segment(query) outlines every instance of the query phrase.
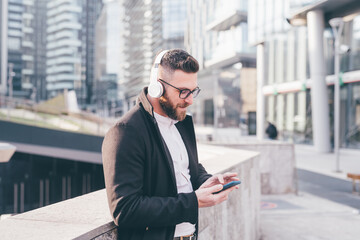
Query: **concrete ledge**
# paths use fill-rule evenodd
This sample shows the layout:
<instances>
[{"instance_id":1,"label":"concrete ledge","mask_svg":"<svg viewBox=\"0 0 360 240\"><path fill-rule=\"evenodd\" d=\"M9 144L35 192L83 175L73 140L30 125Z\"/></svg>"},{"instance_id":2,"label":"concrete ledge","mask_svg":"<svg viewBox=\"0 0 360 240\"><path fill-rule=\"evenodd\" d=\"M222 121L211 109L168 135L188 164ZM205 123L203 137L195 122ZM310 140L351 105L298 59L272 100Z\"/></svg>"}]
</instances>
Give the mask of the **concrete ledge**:
<instances>
[{"instance_id":1,"label":"concrete ledge","mask_svg":"<svg viewBox=\"0 0 360 240\"><path fill-rule=\"evenodd\" d=\"M259 239L260 222L259 218L260 214L260 183L259 160L258 153L248 151L215 146L203 145L199 145L199 159L211 174L229 171L237 171L242 182L239 189L232 193L227 201L217 206L200 210L199 229L199 239L204 240L211 239L215 240L222 239L237 239L250 240ZM88 194L11 217L4 220L0 221L1 240L12 239L117 239L117 229L113 222L108 208L105 189Z\"/></svg>"},{"instance_id":2,"label":"concrete ledge","mask_svg":"<svg viewBox=\"0 0 360 240\"><path fill-rule=\"evenodd\" d=\"M268 140L259 141L249 137L246 141L243 140L235 144L227 144L226 146L238 149L241 149L259 152L260 154L260 163L261 185L261 194L273 194L296 193L298 189L297 188L296 163L294 144L280 141Z\"/></svg>"}]
</instances>

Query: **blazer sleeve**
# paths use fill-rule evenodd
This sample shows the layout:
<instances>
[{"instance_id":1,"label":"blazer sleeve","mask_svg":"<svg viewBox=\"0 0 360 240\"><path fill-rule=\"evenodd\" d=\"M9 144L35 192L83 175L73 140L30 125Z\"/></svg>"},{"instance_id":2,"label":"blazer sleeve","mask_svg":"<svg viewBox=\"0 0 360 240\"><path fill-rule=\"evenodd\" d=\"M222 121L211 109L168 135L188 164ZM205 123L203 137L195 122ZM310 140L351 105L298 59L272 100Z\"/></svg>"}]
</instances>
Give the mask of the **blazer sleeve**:
<instances>
[{"instance_id":1,"label":"blazer sleeve","mask_svg":"<svg viewBox=\"0 0 360 240\"><path fill-rule=\"evenodd\" d=\"M176 197L159 197L145 196L143 193L143 177L146 145L138 130L131 126L124 124L118 124L109 130L104 139L102 147L102 155L106 189L110 211L115 222L119 227L133 228L173 226L182 222L189 222L195 224L198 218L198 204L195 192L178 194Z\"/></svg>"},{"instance_id":2,"label":"blazer sleeve","mask_svg":"<svg viewBox=\"0 0 360 240\"><path fill-rule=\"evenodd\" d=\"M200 162L198 165L198 184L197 188L199 188L206 180L212 176L211 174L207 173L207 172Z\"/></svg>"}]
</instances>

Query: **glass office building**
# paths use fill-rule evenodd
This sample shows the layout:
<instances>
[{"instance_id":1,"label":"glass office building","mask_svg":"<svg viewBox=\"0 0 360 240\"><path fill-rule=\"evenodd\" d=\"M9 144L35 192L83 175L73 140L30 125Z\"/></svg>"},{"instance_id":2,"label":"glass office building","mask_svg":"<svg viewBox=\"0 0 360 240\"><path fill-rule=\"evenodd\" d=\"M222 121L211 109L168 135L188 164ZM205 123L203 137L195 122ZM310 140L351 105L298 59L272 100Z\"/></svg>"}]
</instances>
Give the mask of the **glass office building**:
<instances>
[{"instance_id":1,"label":"glass office building","mask_svg":"<svg viewBox=\"0 0 360 240\"><path fill-rule=\"evenodd\" d=\"M122 115L122 106L124 99L122 87L125 81L124 74L124 60L125 56L121 53L124 51L124 38L122 34L124 30L124 25L122 24L122 17L124 14L124 8L121 1L110 1L105 3L99 18L96 24L95 53L95 91L94 100L96 103L96 109L98 114L107 115Z\"/></svg>"},{"instance_id":2,"label":"glass office building","mask_svg":"<svg viewBox=\"0 0 360 240\"><path fill-rule=\"evenodd\" d=\"M137 97L143 87L148 85L149 83L150 72L154 57L163 48L162 27L162 0L147 0L143 1L135 0L123 0L124 13L122 21L124 28L123 34L124 40L124 51L123 53L125 57L124 66L124 87L126 103L125 106L125 112L135 104Z\"/></svg>"},{"instance_id":3,"label":"glass office building","mask_svg":"<svg viewBox=\"0 0 360 240\"><path fill-rule=\"evenodd\" d=\"M0 94L6 94L7 90L7 55L8 57L7 48L7 1L1 1L0 4Z\"/></svg>"},{"instance_id":4,"label":"glass office building","mask_svg":"<svg viewBox=\"0 0 360 240\"><path fill-rule=\"evenodd\" d=\"M163 47L165 49L179 48L184 49L184 37L186 25L187 9L187 0L162 0L162 24L164 44Z\"/></svg>"},{"instance_id":5,"label":"glass office building","mask_svg":"<svg viewBox=\"0 0 360 240\"><path fill-rule=\"evenodd\" d=\"M211 127L215 129L232 129L235 135L248 134L247 129L240 133L239 132L249 119L249 115L254 114L256 110L256 81L255 58L255 49L248 45L247 1L203 0L188 1L188 12L187 33L185 39L185 45L188 51L199 61L200 69L198 76L198 83L202 91L198 98L194 102L192 109L195 122L198 126Z\"/></svg>"},{"instance_id":6,"label":"glass office building","mask_svg":"<svg viewBox=\"0 0 360 240\"><path fill-rule=\"evenodd\" d=\"M261 88L261 95L257 95L259 103L264 98L263 114L262 122L268 121L274 123L280 132L279 139L300 143L313 144L318 151L327 152L331 150L333 144L334 120L334 34L329 24L329 20L338 16L345 22L341 37L341 44L349 45L351 52L341 54L340 69L340 145L344 148L360 148L360 47L360 2L355 0L337 1L299 0L277 0L273 1L255 0L249 3L249 42L258 47L258 54L264 67L258 71L258 76L263 76Z\"/></svg>"},{"instance_id":7,"label":"glass office building","mask_svg":"<svg viewBox=\"0 0 360 240\"><path fill-rule=\"evenodd\" d=\"M83 0L76 1L64 0L52 0L47 2L47 33L46 56L46 77L48 97L53 97L67 89L76 91L78 102L84 106L90 103L93 90L94 77L95 47L95 26L97 18L101 12L102 2L98 0L87 1Z\"/></svg>"}]
</instances>

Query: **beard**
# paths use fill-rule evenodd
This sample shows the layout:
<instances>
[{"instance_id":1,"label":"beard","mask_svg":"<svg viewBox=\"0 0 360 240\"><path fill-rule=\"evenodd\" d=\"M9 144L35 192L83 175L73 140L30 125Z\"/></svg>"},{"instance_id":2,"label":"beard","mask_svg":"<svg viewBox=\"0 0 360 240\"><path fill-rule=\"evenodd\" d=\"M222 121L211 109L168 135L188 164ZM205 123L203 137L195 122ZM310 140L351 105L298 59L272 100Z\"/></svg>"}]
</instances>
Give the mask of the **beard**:
<instances>
[{"instance_id":1,"label":"beard","mask_svg":"<svg viewBox=\"0 0 360 240\"><path fill-rule=\"evenodd\" d=\"M186 110L184 111L182 111L178 108L184 108L189 106L189 104L185 103L181 104L177 104L176 106L171 102L166 93L161 97L159 98L159 102L162 109L170 119L181 121L185 119L186 115Z\"/></svg>"}]
</instances>

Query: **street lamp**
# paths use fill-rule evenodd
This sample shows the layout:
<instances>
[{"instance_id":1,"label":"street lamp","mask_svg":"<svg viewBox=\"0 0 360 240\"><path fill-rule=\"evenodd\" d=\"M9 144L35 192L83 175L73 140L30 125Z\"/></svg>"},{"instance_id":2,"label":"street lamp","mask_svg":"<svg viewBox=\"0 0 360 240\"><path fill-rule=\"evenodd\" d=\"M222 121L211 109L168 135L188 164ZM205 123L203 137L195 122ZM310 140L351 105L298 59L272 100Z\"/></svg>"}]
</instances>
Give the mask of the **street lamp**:
<instances>
[{"instance_id":1,"label":"street lamp","mask_svg":"<svg viewBox=\"0 0 360 240\"><path fill-rule=\"evenodd\" d=\"M334 65L335 76L334 87L334 150L335 154L336 166L335 171L340 173L339 160L339 145L340 139L340 86L339 82L340 62L340 54L351 51L349 47L340 44L340 40L344 25L344 22L342 18L332 18L329 22L332 28L334 35L335 39L335 43Z\"/></svg>"}]
</instances>

